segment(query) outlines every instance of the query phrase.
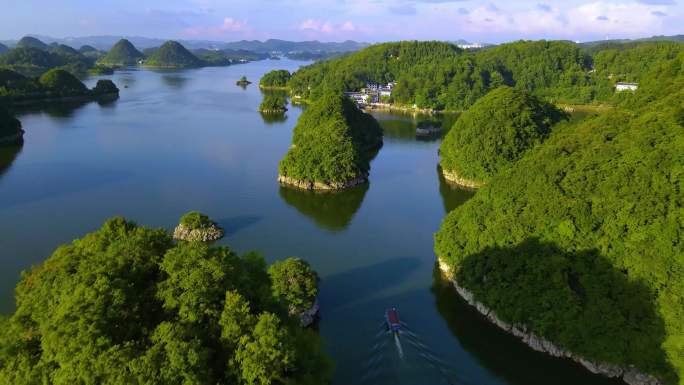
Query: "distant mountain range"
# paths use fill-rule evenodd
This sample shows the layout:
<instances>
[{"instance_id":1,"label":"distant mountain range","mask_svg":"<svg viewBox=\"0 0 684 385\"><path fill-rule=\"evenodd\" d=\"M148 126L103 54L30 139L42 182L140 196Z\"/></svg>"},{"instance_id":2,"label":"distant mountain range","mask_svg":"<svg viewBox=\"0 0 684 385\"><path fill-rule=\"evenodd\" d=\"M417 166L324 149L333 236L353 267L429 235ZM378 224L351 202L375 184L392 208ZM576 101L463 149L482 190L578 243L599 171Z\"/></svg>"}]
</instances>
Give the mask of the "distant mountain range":
<instances>
[{"instance_id":1,"label":"distant mountain range","mask_svg":"<svg viewBox=\"0 0 684 385\"><path fill-rule=\"evenodd\" d=\"M246 50L259 53L279 52L283 53L296 52L312 52L325 53L358 51L370 44L352 41L334 42L307 41L298 42L274 39L263 41L254 40L250 41L225 42L206 40L177 40L189 49L219 49ZM109 50L123 37L140 50L159 47L168 40L133 36L98 36L76 37L56 38L38 35L30 35L48 44L55 43L67 45L76 48L86 45L105 51ZM18 41L10 40L0 41L3 45L14 47Z\"/></svg>"},{"instance_id":2,"label":"distant mountain range","mask_svg":"<svg viewBox=\"0 0 684 385\"><path fill-rule=\"evenodd\" d=\"M633 42L656 41L663 41L684 42L684 35L676 35L668 36L662 35L654 36L646 38L632 39L611 39L595 41L579 43L581 45L588 47L612 43L616 43L620 44Z\"/></svg>"}]
</instances>

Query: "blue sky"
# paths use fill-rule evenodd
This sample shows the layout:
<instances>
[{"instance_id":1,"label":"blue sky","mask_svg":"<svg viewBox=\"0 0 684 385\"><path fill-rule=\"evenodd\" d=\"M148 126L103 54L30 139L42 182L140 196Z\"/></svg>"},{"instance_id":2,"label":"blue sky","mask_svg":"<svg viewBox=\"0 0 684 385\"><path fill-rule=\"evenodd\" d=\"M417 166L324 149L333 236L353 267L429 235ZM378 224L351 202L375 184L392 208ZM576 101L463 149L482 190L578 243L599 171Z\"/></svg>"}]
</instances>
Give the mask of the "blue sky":
<instances>
[{"instance_id":1,"label":"blue sky","mask_svg":"<svg viewBox=\"0 0 684 385\"><path fill-rule=\"evenodd\" d=\"M427 39L454 40L462 38L471 41L495 43L520 39L566 39L583 41L610 38L627 38L684 33L684 0L667 0L533 1L405 0L87 0L3 0L3 11L0 15L0 40L17 38L30 33L57 37L99 35L122 35L182 39L206 39L226 41L275 38L295 40L316 39L326 41L337 41L351 39L370 42L405 39Z\"/></svg>"}]
</instances>

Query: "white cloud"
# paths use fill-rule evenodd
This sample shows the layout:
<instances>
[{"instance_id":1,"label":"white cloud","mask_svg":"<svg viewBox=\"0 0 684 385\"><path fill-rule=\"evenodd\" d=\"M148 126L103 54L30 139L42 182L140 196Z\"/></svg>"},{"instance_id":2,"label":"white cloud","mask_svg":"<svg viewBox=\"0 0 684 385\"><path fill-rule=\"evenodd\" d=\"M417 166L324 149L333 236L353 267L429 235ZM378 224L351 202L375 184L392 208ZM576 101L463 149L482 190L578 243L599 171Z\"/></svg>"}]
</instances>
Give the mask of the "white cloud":
<instances>
[{"instance_id":1,"label":"white cloud","mask_svg":"<svg viewBox=\"0 0 684 385\"><path fill-rule=\"evenodd\" d=\"M246 21L240 21L236 20L231 17L224 17L222 24L218 26L208 27L189 27L184 30L184 35L192 37L224 37L239 34L243 34L251 32L251 30Z\"/></svg>"}]
</instances>

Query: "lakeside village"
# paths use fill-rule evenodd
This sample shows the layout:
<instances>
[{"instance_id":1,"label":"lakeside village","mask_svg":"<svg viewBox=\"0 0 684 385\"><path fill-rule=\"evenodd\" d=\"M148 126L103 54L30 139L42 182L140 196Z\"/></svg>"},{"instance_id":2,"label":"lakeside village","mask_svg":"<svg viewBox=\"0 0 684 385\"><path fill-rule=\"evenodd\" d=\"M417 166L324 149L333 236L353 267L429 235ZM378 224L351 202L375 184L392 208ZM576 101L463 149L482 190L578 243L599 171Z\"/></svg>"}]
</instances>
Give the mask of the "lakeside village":
<instances>
[{"instance_id":1,"label":"lakeside village","mask_svg":"<svg viewBox=\"0 0 684 385\"><path fill-rule=\"evenodd\" d=\"M345 92L345 95L355 102L359 109L392 109L392 104L390 103L392 92L396 85L396 82L390 82L386 84L367 83L366 87L357 92ZM428 137L440 133L442 129L438 124L426 122L421 122L416 129L416 136L423 137Z\"/></svg>"},{"instance_id":2,"label":"lakeside village","mask_svg":"<svg viewBox=\"0 0 684 385\"><path fill-rule=\"evenodd\" d=\"M393 90L396 86L396 82L390 82L386 84L367 83L366 87L361 89L360 91L346 92L344 94L355 102L359 109L392 109L393 107L390 102ZM416 130L416 136L429 136L437 134L441 132L441 128L433 125L419 125ZM638 87L637 83L616 82L615 87L616 92L631 91L636 91ZM574 112L574 108L565 107L565 111Z\"/></svg>"}]
</instances>

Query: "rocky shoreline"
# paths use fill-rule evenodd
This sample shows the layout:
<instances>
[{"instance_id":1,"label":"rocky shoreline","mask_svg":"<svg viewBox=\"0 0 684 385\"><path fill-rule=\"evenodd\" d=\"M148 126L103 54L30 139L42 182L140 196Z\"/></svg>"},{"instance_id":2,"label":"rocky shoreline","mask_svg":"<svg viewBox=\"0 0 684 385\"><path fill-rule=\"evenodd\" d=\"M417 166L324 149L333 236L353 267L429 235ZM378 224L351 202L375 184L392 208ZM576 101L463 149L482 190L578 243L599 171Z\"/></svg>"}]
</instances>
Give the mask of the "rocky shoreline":
<instances>
[{"instance_id":1,"label":"rocky shoreline","mask_svg":"<svg viewBox=\"0 0 684 385\"><path fill-rule=\"evenodd\" d=\"M519 338L524 343L534 350L548 354L555 357L570 359L578 363L594 374L599 374L611 378L620 378L626 383L630 385L662 385L661 381L652 375L646 374L633 367L626 368L611 364L605 363L598 363L587 360L569 351L563 349L552 342L536 335L528 330L524 325L512 325L507 323L499 318L494 311L475 299L473 293L462 287L453 279L450 267L438 257L438 264L443 276L451 282L460 296L470 305L494 324L505 331Z\"/></svg>"},{"instance_id":2,"label":"rocky shoreline","mask_svg":"<svg viewBox=\"0 0 684 385\"><path fill-rule=\"evenodd\" d=\"M317 320L319 316L320 308L318 298L316 298L313 305L310 309L306 310L299 315L300 322L300 326L304 328L308 327L314 324Z\"/></svg>"},{"instance_id":3,"label":"rocky shoreline","mask_svg":"<svg viewBox=\"0 0 684 385\"><path fill-rule=\"evenodd\" d=\"M332 191L345 189L368 182L368 176L364 175L342 182L327 182L327 183L303 180L301 180L281 175L278 175L277 181L281 184L305 190Z\"/></svg>"},{"instance_id":4,"label":"rocky shoreline","mask_svg":"<svg viewBox=\"0 0 684 385\"><path fill-rule=\"evenodd\" d=\"M224 230L215 223L206 228L193 229L181 224L176 227L173 234L174 239L193 242L209 242L217 240L224 236Z\"/></svg>"},{"instance_id":5,"label":"rocky shoreline","mask_svg":"<svg viewBox=\"0 0 684 385\"><path fill-rule=\"evenodd\" d=\"M463 188L470 189L478 189L483 186L483 183L468 179L460 177L455 171L450 171L440 167L442 174L447 182L451 183Z\"/></svg>"}]
</instances>

